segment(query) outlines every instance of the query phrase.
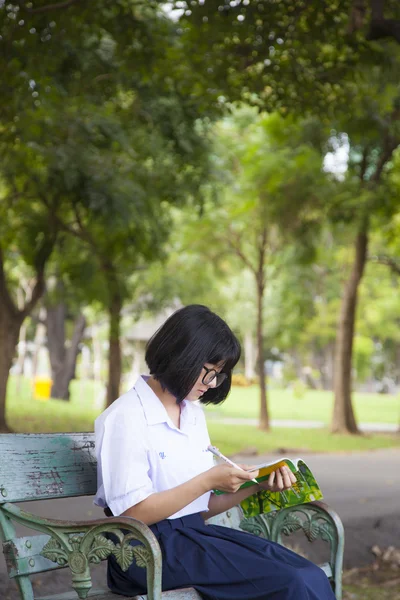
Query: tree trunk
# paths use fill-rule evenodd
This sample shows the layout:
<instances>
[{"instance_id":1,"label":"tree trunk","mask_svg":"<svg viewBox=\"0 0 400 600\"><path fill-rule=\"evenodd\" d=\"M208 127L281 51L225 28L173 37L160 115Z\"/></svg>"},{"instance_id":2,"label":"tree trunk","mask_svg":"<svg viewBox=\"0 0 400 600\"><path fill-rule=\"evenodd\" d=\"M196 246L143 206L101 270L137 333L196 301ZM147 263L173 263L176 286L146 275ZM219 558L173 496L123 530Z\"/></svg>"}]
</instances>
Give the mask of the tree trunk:
<instances>
[{"instance_id":1,"label":"tree trunk","mask_svg":"<svg viewBox=\"0 0 400 600\"><path fill-rule=\"evenodd\" d=\"M247 331L244 336L244 361L245 375L246 379L250 381L254 379L255 375L255 370L254 370L256 350L252 333Z\"/></svg>"},{"instance_id":2,"label":"tree trunk","mask_svg":"<svg viewBox=\"0 0 400 600\"><path fill-rule=\"evenodd\" d=\"M103 357L102 344L101 340L99 336L98 328L94 323L91 329L92 329L92 339L93 353L92 376L95 381L104 383L103 378Z\"/></svg>"},{"instance_id":3,"label":"tree trunk","mask_svg":"<svg viewBox=\"0 0 400 600\"><path fill-rule=\"evenodd\" d=\"M34 350L32 360L32 379L35 380L38 370L40 350L44 347L45 343L46 333L46 328L44 323L46 316L46 311L42 306L39 311L38 320L36 327L34 339Z\"/></svg>"},{"instance_id":4,"label":"tree trunk","mask_svg":"<svg viewBox=\"0 0 400 600\"><path fill-rule=\"evenodd\" d=\"M259 428L263 430L269 430L270 426L267 402L267 381L266 383L267 376L265 372L264 363L263 327L263 308L264 286L263 282L259 281L257 283L257 350L258 354L257 361L258 372L260 391L260 401L259 424Z\"/></svg>"},{"instance_id":5,"label":"tree trunk","mask_svg":"<svg viewBox=\"0 0 400 600\"><path fill-rule=\"evenodd\" d=\"M332 391L334 387L335 371L335 346L334 342L330 342L327 348L327 362L328 384L328 389Z\"/></svg>"},{"instance_id":6,"label":"tree trunk","mask_svg":"<svg viewBox=\"0 0 400 600\"><path fill-rule=\"evenodd\" d=\"M119 293L114 293L112 296L109 308L110 325L109 334L109 365L107 389L107 406L111 405L113 401L119 397L120 384L122 369L122 363L120 339L120 328L122 304L122 300Z\"/></svg>"},{"instance_id":7,"label":"tree trunk","mask_svg":"<svg viewBox=\"0 0 400 600\"><path fill-rule=\"evenodd\" d=\"M0 433L7 433L11 431L7 426L5 413L6 407L6 397L9 374L19 337L20 328L23 320L19 313L15 314L8 310L4 303L0 303L0 346L1 350L0 355Z\"/></svg>"},{"instance_id":8,"label":"tree trunk","mask_svg":"<svg viewBox=\"0 0 400 600\"><path fill-rule=\"evenodd\" d=\"M9 431L5 419L7 385L9 374L19 337L20 328L25 318L31 313L37 302L44 292L44 273L45 265L51 253L56 238L54 237L45 241L34 261L36 268L36 281L33 287L29 300L26 301L20 310L16 305L9 291L5 274L3 253L1 243L0 246L0 431Z\"/></svg>"},{"instance_id":9,"label":"tree trunk","mask_svg":"<svg viewBox=\"0 0 400 600\"><path fill-rule=\"evenodd\" d=\"M351 272L345 287L342 299L341 310L338 325L335 354L334 394L335 396L333 416L331 431L337 433L359 433L355 419L351 401L352 383L352 353L357 302L358 287L364 272L367 257L368 239L368 225L366 222L364 226L358 233L355 244L355 257Z\"/></svg>"},{"instance_id":10,"label":"tree trunk","mask_svg":"<svg viewBox=\"0 0 400 600\"><path fill-rule=\"evenodd\" d=\"M20 394L21 390L21 386L25 371L26 351L26 336L27 328L26 323L22 323L20 330L18 342L18 348L17 371L17 378L16 393Z\"/></svg>"},{"instance_id":11,"label":"tree trunk","mask_svg":"<svg viewBox=\"0 0 400 600\"><path fill-rule=\"evenodd\" d=\"M68 401L70 397L69 386L71 381L75 375L76 363L79 352L79 345L82 339L86 324L86 320L83 314L79 313L75 320L73 334L70 345L66 348L65 330L66 310L65 302L60 302L55 305L47 307L46 323L47 331L47 341L49 352L52 374L53 383L51 391L51 397Z\"/></svg>"},{"instance_id":12,"label":"tree trunk","mask_svg":"<svg viewBox=\"0 0 400 600\"><path fill-rule=\"evenodd\" d=\"M400 381L400 344L397 344L395 351L395 375L394 377L396 385L399 385Z\"/></svg>"},{"instance_id":13,"label":"tree trunk","mask_svg":"<svg viewBox=\"0 0 400 600\"><path fill-rule=\"evenodd\" d=\"M65 332L66 306L64 302L60 301L55 304L50 304L47 298L46 305L46 323L47 343L53 383L50 397L69 400L68 385L66 395L63 383L63 374L66 356L65 341ZM57 289L61 284L57 281Z\"/></svg>"}]
</instances>

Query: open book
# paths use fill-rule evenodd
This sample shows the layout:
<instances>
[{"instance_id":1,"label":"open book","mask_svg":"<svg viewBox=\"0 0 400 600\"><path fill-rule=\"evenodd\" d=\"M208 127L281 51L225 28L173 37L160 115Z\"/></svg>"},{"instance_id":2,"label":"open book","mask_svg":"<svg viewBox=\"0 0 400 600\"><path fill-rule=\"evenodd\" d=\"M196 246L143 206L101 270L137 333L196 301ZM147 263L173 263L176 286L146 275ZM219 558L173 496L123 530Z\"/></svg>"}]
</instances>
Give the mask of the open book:
<instances>
[{"instance_id":1,"label":"open book","mask_svg":"<svg viewBox=\"0 0 400 600\"><path fill-rule=\"evenodd\" d=\"M246 518L292 506L322 499L323 495L315 478L311 471L304 461L300 458L295 459L281 458L273 462L258 465L254 468L259 470L259 474L256 479L260 482L267 480L271 472L283 466L287 465L294 474L296 478L296 482L290 489L280 492L273 492L266 490L261 490L245 499L240 503ZM254 484L250 481L243 484L241 488L248 487ZM225 493L215 489L215 494L220 494Z\"/></svg>"}]
</instances>

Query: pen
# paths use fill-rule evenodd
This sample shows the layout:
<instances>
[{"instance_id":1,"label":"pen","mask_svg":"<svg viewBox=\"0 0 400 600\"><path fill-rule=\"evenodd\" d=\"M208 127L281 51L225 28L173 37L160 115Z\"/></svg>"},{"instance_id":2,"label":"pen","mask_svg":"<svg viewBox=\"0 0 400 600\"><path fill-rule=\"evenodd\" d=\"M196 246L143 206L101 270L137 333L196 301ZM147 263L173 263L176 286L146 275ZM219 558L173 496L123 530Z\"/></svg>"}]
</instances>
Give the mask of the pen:
<instances>
[{"instance_id":1,"label":"pen","mask_svg":"<svg viewBox=\"0 0 400 600\"><path fill-rule=\"evenodd\" d=\"M207 449L214 455L220 458L232 466L239 470L244 471L246 471L245 470L222 454L216 446L209 445ZM252 481L258 485L259 485L258 481L254 478L250 481Z\"/></svg>"}]
</instances>

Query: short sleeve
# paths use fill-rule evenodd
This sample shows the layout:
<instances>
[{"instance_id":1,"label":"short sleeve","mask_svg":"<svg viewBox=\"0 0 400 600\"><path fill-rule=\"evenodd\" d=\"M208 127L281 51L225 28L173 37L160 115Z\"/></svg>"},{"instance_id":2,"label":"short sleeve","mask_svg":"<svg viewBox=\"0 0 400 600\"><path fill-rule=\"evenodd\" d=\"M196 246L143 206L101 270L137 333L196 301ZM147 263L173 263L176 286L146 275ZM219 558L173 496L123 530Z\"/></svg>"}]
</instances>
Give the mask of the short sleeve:
<instances>
[{"instance_id":1,"label":"short sleeve","mask_svg":"<svg viewBox=\"0 0 400 600\"><path fill-rule=\"evenodd\" d=\"M143 435L140 435L139 428L132 426L132 419L127 415L118 412L105 420L102 443L100 452L101 456L101 466L105 500L114 516L118 516L129 508L139 503L155 492L150 477L150 467L148 457L148 452Z\"/></svg>"}]
</instances>

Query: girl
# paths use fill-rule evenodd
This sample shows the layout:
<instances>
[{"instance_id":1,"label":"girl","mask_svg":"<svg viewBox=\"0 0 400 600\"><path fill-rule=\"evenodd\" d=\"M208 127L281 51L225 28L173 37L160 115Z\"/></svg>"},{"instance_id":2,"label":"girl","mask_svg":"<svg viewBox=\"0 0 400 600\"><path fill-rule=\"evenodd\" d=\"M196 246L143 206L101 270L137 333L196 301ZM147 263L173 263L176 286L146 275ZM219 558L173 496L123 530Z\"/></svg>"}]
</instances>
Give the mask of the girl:
<instances>
[{"instance_id":1,"label":"girl","mask_svg":"<svg viewBox=\"0 0 400 600\"><path fill-rule=\"evenodd\" d=\"M335 600L328 580L320 568L282 546L248 533L208 524L203 520L229 509L257 490L257 485L238 490L243 483L257 476L225 464L214 466L212 454L206 450L210 442L203 410L197 401L203 404L220 404L230 392L232 370L241 356L239 342L223 320L204 306L190 305L175 312L148 342L145 359L151 376L141 376L133 388L117 400L100 415L95 423L96 449L98 456L98 490L95 502L113 514L133 517L149 525L159 541L163 557L162 590L194 587L204 599L214 600ZM129 596L146 593L146 572L134 563L125 573L112 556L108 563L108 585L113 592ZM288 489L295 480L289 469L283 468L271 474L266 486L274 491ZM227 492L221 496L213 494L214 488Z\"/></svg>"}]
</instances>

